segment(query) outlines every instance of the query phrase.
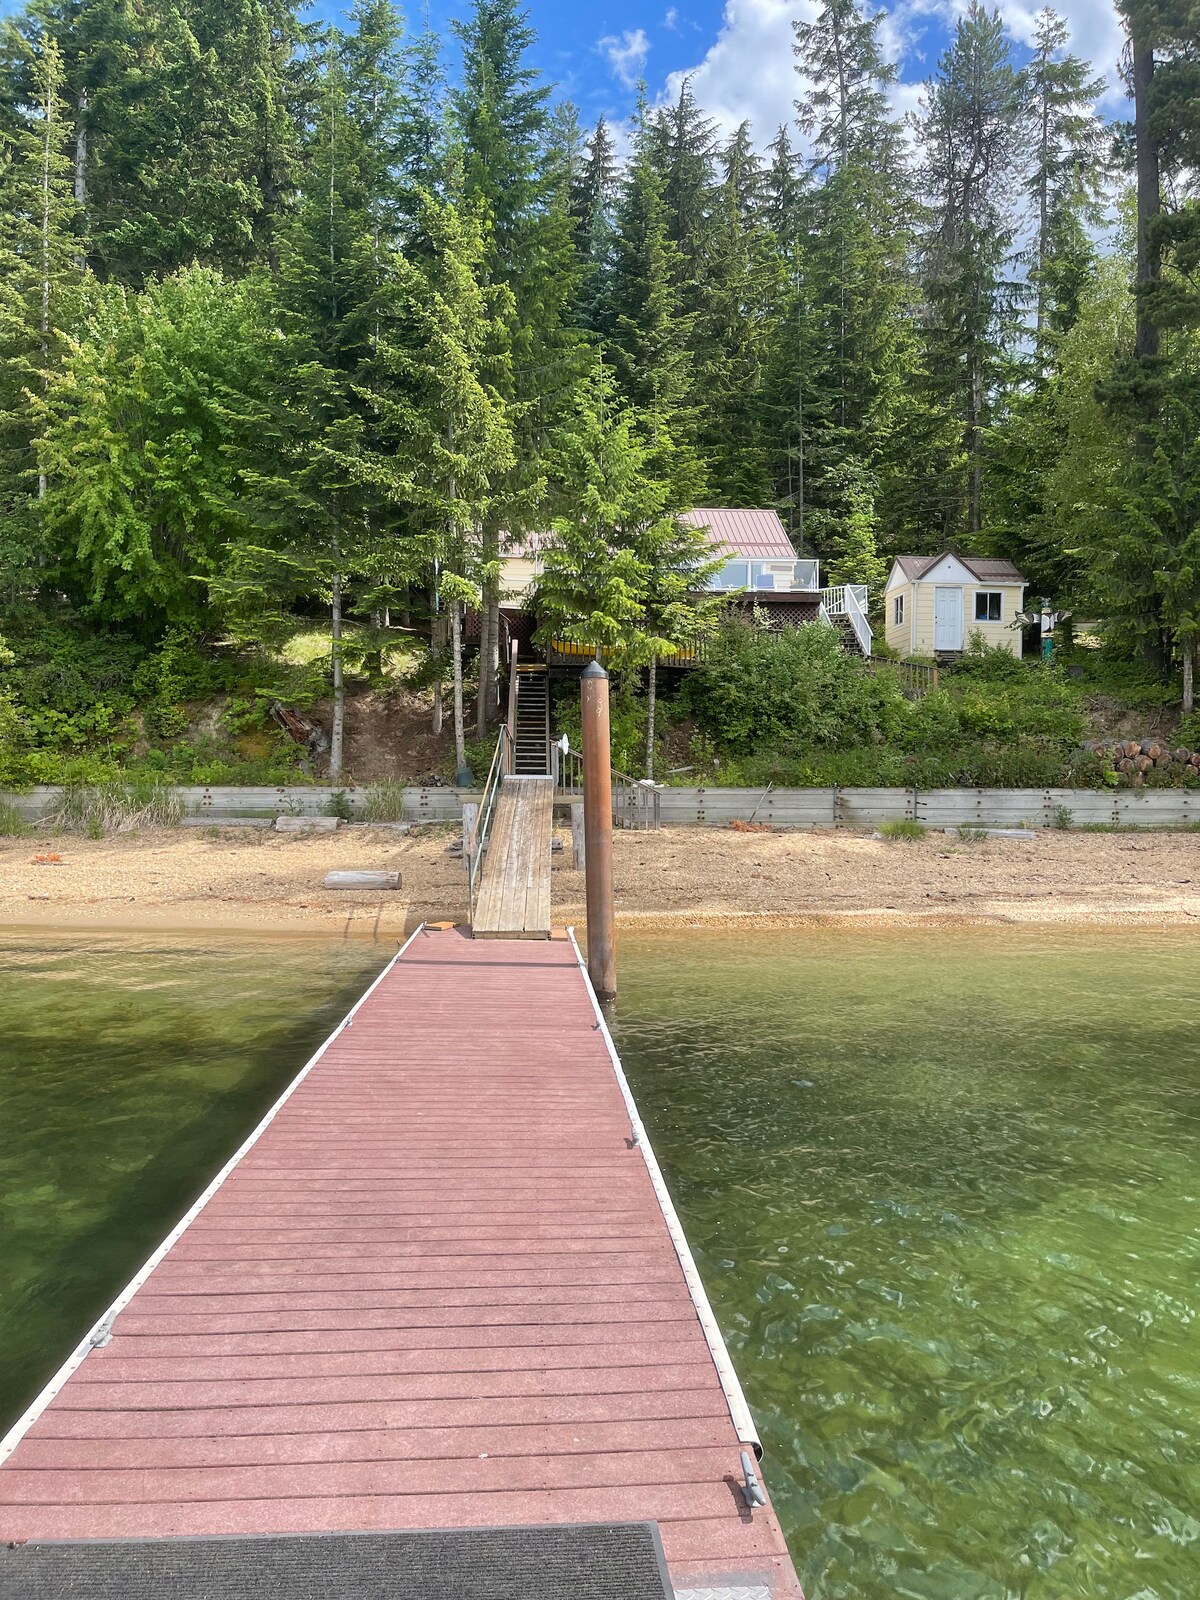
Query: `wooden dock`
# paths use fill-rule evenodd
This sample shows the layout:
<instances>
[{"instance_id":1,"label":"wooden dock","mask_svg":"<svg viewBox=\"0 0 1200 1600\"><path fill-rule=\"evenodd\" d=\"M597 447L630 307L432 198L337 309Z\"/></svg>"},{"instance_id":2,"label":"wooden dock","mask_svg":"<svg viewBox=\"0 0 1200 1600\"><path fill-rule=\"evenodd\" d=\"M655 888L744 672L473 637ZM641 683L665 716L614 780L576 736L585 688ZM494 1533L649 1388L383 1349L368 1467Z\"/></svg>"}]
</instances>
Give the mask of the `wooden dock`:
<instances>
[{"instance_id":1,"label":"wooden dock","mask_svg":"<svg viewBox=\"0 0 1200 1600\"><path fill-rule=\"evenodd\" d=\"M502 781L481 874L480 886L472 923L475 938L548 939L551 931L551 895L550 891L554 782L550 776L505 776Z\"/></svg>"},{"instance_id":2,"label":"wooden dock","mask_svg":"<svg viewBox=\"0 0 1200 1600\"><path fill-rule=\"evenodd\" d=\"M754 1430L573 941L477 943L455 931L420 932L406 945L0 1445L0 1541L657 1521L677 1596L758 1600L800 1594L771 1506L749 1510L740 1484Z\"/></svg>"}]
</instances>

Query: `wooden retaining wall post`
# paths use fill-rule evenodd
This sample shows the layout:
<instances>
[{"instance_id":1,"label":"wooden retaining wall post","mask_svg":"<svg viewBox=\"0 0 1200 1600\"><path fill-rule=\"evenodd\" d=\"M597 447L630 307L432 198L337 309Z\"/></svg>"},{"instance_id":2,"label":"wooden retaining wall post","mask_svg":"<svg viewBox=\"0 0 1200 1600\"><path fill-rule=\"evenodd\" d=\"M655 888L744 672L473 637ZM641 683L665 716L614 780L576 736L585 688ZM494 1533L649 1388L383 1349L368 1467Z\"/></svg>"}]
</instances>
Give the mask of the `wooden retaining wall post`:
<instances>
[{"instance_id":1,"label":"wooden retaining wall post","mask_svg":"<svg viewBox=\"0 0 1200 1600\"><path fill-rule=\"evenodd\" d=\"M612 856L612 781L608 675L596 659L583 672L581 681L587 942L588 972L599 1000L612 1001L616 993L614 907Z\"/></svg>"}]
</instances>

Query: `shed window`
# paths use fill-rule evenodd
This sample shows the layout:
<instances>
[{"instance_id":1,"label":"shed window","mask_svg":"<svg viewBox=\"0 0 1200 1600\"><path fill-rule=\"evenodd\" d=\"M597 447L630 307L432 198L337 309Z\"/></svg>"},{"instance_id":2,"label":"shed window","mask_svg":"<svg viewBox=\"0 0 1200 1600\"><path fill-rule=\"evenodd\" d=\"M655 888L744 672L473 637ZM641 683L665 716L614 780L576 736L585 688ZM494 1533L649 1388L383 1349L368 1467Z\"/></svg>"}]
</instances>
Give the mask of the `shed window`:
<instances>
[{"instance_id":1,"label":"shed window","mask_svg":"<svg viewBox=\"0 0 1200 1600\"><path fill-rule=\"evenodd\" d=\"M975 597L975 621L998 622L1002 620L1002 593L995 591L977 591Z\"/></svg>"},{"instance_id":2,"label":"shed window","mask_svg":"<svg viewBox=\"0 0 1200 1600\"><path fill-rule=\"evenodd\" d=\"M895 625L902 625L904 621L904 595L898 595L894 597L893 608L893 619Z\"/></svg>"}]
</instances>

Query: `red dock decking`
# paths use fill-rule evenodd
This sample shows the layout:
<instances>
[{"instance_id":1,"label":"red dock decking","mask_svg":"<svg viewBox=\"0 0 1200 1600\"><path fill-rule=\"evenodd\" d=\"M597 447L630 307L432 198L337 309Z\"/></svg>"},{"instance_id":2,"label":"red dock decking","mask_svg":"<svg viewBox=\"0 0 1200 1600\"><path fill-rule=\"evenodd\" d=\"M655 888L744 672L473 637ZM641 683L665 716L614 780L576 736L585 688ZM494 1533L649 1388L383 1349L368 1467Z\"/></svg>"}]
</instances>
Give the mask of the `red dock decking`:
<instances>
[{"instance_id":1,"label":"red dock decking","mask_svg":"<svg viewBox=\"0 0 1200 1600\"><path fill-rule=\"evenodd\" d=\"M648 1146L633 1142L640 1127L572 943L479 943L448 931L420 933L405 947L0 1447L0 1540L93 1538L658 1520L677 1592L728 1587L749 1597L800 1595L774 1511L746 1509L739 1486L750 1422Z\"/></svg>"}]
</instances>

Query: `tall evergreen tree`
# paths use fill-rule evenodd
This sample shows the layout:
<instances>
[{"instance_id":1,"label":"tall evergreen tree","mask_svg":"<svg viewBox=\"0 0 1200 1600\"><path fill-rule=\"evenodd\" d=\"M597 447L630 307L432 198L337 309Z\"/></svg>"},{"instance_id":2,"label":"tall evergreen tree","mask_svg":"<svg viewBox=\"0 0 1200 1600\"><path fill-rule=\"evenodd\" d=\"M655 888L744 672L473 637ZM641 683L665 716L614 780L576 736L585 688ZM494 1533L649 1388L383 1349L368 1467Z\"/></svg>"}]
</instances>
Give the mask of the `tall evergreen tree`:
<instances>
[{"instance_id":1,"label":"tall evergreen tree","mask_svg":"<svg viewBox=\"0 0 1200 1600\"><path fill-rule=\"evenodd\" d=\"M939 62L928 96L920 131L933 220L925 251L924 283L928 312L928 360L932 382L960 420L966 480L949 494L941 509L945 543L961 537L977 545L983 528L984 457L989 416L1005 359L1016 293L1012 270L1017 225L1014 190L1024 135L1021 87L998 14L973 1Z\"/></svg>"},{"instance_id":2,"label":"tall evergreen tree","mask_svg":"<svg viewBox=\"0 0 1200 1600\"><path fill-rule=\"evenodd\" d=\"M1105 81L1092 75L1088 64L1074 55L1061 55L1069 34L1060 16L1045 8L1037 18L1034 58L1025 75L1035 163L1024 185L1034 212L1034 240L1030 255L1030 271L1035 299L1035 352L1039 378L1046 375L1052 339L1073 323L1082 290L1091 277L1096 255L1091 233L1102 221L1106 133L1093 108Z\"/></svg>"},{"instance_id":3,"label":"tall evergreen tree","mask_svg":"<svg viewBox=\"0 0 1200 1600\"><path fill-rule=\"evenodd\" d=\"M47 493L46 469L34 450L38 427L37 409L62 361L65 302L78 284L79 210L74 200L70 148L71 127L62 59L55 37L46 31L25 38L11 30L8 44L21 64L29 97L0 136L0 500L6 516L5 563L13 572L28 564L40 544L40 522L35 506Z\"/></svg>"}]
</instances>

